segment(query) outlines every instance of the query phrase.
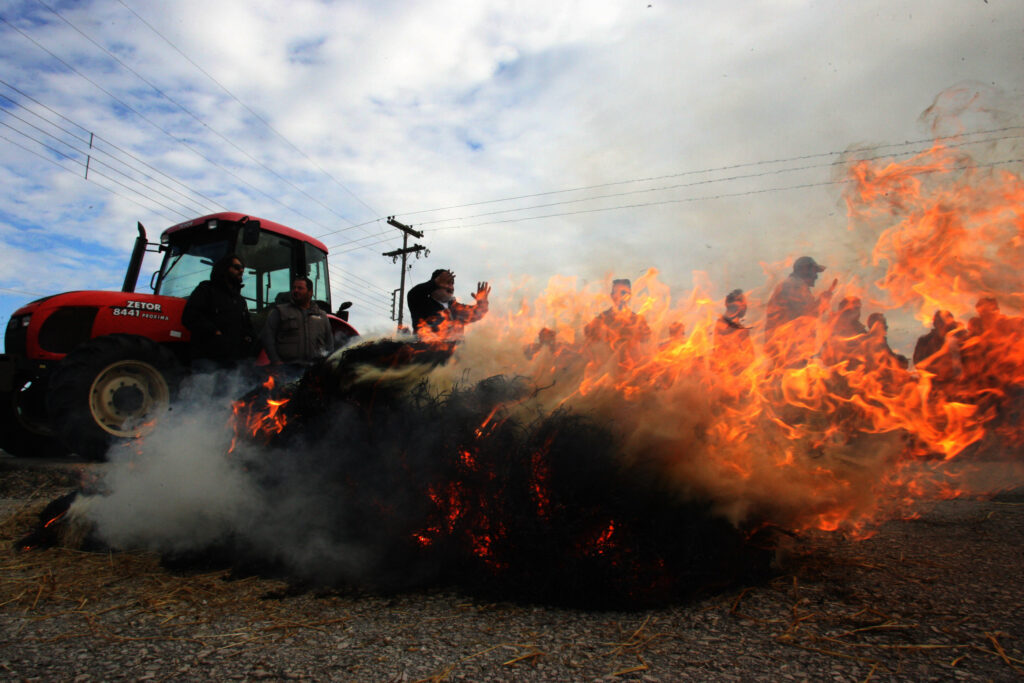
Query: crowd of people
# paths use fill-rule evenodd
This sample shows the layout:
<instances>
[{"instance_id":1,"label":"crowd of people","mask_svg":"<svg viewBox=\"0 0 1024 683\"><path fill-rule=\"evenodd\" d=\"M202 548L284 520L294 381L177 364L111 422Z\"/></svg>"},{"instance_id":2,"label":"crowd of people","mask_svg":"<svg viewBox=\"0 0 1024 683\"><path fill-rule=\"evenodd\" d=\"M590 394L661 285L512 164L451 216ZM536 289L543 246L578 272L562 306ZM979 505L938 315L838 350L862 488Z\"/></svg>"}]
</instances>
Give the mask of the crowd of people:
<instances>
[{"instance_id":1,"label":"crowd of people","mask_svg":"<svg viewBox=\"0 0 1024 683\"><path fill-rule=\"evenodd\" d=\"M763 330L763 356L771 369L800 368L816 357L826 366L883 373L891 385L909 373L911 360L890 348L886 315L875 311L862 323L862 300L848 295L832 306L838 278L825 291L813 291L819 276L826 268L808 255L795 259L790 275L776 286L766 303ZM258 337L241 291L245 263L234 253L217 261L208 280L196 287L184 308L183 323L190 331L193 363L201 369L232 367L264 350L271 365L306 365L330 354L335 346L328 315L312 300L313 284L307 277L295 277L288 300L273 305ZM915 370L926 372L934 387L950 393L967 377L994 387L1016 359L1009 355L1000 364L998 348L1024 336L1024 319L1003 315L995 298L986 295L977 302L977 315L962 325L949 310L935 311L931 330L918 339L912 357ZM428 280L409 289L407 300L413 333L425 340L462 338L465 326L482 319L488 312L491 286L480 281L469 305L455 299L455 274L449 269L437 269ZM644 317L632 310L632 282L627 279L614 279L610 290L611 305L583 328L583 342L590 350L602 349L633 366L651 353L652 330ZM749 306L743 289L734 289L724 298L725 311L714 321L711 360L716 369L737 373L753 362L757 354L751 326L745 320ZM543 327L536 340L523 349L528 360L545 350L556 354L567 349L553 329ZM657 342L660 350L685 340L686 329L680 320L668 325L666 338Z\"/></svg>"},{"instance_id":2,"label":"crowd of people","mask_svg":"<svg viewBox=\"0 0 1024 683\"><path fill-rule=\"evenodd\" d=\"M883 387L894 390L911 378L911 359L892 348L888 338L888 322L883 312L872 312L864 322L862 299L849 295L832 304L839 280L834 278L828 288L818 292L813 289L825 267L807 255L795 260L791 274L774 288L765 305L761 356L757 354L754 327L746 322L748 303L744 290L731 290L724 299L725 311L714 321L710 362L715 370L737 374L761 357L769 371L801 368L814 358L827 367L841 368L843 374L860 370L874 374ZM918 340L912 356L913 367L919 377L926 372L932 387L952 397L967 378L974 381L972 390L1006 380L1000 376L997 347L1024 338L1024 319L1002 315L996 298L985 296L977 302L977 315L962 325L948 310L936 311L932 329ZM649 343L653 334L646 320L630 308L632 291L629 279L615 279L611 291L612 306L595 317L582 331L585 347L604 347L624 361L640 361L655 350ZM523 349L528 360L545 350L564 355L566 351L581 351L581 345L560 342L554 329L542 328L535 341ZM667 336L657 344L662 350L685 338L685 326L676 320L667 327ZM1017 359L1007 358L1004 370Z\"/></svg>"}]
</instances>

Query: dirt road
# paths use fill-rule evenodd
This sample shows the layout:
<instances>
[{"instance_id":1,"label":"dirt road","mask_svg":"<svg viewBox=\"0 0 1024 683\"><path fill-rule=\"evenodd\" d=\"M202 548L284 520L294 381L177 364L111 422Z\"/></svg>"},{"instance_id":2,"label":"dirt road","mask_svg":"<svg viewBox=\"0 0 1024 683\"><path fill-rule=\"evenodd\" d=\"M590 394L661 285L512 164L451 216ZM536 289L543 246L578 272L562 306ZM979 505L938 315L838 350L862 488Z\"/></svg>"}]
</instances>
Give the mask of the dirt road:
<instances>
[{"instance_id":1,"label":"dirt road","mask_svg":"<svg viewBox=\"0 0 1024 683\"><path fill-rule=\"evenodd\" d=\"M691 603L635 612L595 612L486 601L448 591L427 591L391 596L366 595L353 591L307 592L259 577L232 577L217 569L167 570L156 557L135 553L95 554L64 547L16 554L10 543L31 527L44 503L73 488L80 475L97 466L70 460L43 463L2 458L0 462L0 567L0 676L8 680L337 680L382 681L463 679L475 681L676 680L1020 680L1024 675L1024 495L1007 495L991 501L947 501L922 510L920 519L887 523L874 538L859 542L824 534L800 538L789 566L771 580Z\"/></svg>"}]
</instances>

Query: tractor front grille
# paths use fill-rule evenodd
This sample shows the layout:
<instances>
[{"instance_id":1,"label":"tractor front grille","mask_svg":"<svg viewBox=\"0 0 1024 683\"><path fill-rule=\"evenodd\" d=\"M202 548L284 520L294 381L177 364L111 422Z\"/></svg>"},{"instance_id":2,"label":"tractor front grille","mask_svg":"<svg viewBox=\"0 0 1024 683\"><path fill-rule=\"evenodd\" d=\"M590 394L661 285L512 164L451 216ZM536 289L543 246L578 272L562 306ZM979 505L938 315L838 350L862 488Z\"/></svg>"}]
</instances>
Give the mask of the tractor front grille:
<instances>
[{"instance_id":1,"label":"tractor front grille","mask_svg":"<svg viewBox=\"0 0 1024 683\"><path fill-rule=\"evenodd\" d=\"M41 348L46 351L53 353L68 353L80 344L91 338L93 324L99 308L92 306L68 306L59 309L49 316L43 323L39 331L38 341Z\"/></svg>"}]
</instances>

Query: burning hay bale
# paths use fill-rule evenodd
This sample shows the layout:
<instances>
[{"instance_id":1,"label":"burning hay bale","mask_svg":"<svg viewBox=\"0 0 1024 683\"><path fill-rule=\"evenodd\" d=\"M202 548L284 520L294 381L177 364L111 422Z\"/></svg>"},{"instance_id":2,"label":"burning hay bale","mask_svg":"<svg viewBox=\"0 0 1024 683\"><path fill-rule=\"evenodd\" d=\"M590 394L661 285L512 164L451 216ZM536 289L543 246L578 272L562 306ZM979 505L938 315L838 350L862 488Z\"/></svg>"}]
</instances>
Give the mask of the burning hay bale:
<instances>
[{"instance_id":1,"label":"burning hay bale","mask_svg":"<svg viewBox=\"0 0 1024 683\"><path fill-rule=\"evenodd\" d=\"M441 582L507 597L605 606L646 604L682 598L765 573L770 553L747 543L745 534L712 511L710 502L686 499L657 482L657 473L624 465L615 435L586 417L565 411L531 413L522 409L539 390L521 378L497 376L438 395L423 378L410 382L408 369L387 381L365 367L369 359L384 358L390 371L395 345L365 346L352 358L319 368L268 401L270 405L287 397L277 410L286 425L267 440L282 457L258 475L268 499L290 501L288 517L308 520L298 532L307 547L324 544L351 549L366 563L351 575L351 557L326 567L320 560L304 579L355 582L389 590ZM259 525L274 526L281 519L265 519ZM349 380L360 372L365 380L354 384ZM441 356L422 355L431 365Z\"/></svg>"},{"instance_id":2,"label":"burning hay bale","mask_svg":"<svg viewBox=\"0 0 1024 683\"><path fill-rule=\"evenodd\" d=\"M296 383L263 386L239 404L237 421L256 432L233 442L225 482L235 476L247 486L246 505L219 532L196 536L191 545L154 533L147 548L161 551L174 565L229 563L242 570L279 574L307 583L395 591L442 584L496 597L598 607L635 607L684 599L767 574L770 551L748 542L748 535L714 512L709 502L684 497L660 483L656 472L623 463L616 434L587 417L567 411L541 412L530 402L539 390L521 378L497 376L439 393L422 377L451 351L385 341L313 369ZM131 495L122 484L103 496L84 496L72 505L72 515L97 520L96 535L115 547L139 543L139 531L118 533L120 515L102 512Z\"/></svg>"}]
</instances>

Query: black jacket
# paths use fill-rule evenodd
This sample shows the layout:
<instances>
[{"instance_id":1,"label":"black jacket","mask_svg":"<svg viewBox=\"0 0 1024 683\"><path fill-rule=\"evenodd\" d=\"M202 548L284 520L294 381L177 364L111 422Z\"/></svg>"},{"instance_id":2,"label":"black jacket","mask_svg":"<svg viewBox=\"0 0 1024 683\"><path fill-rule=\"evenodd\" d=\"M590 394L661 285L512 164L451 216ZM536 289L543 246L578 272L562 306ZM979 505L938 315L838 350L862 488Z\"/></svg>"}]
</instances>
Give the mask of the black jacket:
<instances>
[{"instance_id":1,"label":"black jacket","mask_svg":"<svg viewBox=\"0 0 1024 683\"><path fill-rule=\"evenodd\" d=\"M440 320L445 307L430 296L438 286L431 280L416 285L410 289L407 295L407 302L413 331L417 331L427 321L434 319Z\"/></svg>"},{"instance_id":2,"label":"black jacket","mask_svg":"<svg viewBox=\"0 0 1024 683\"><path fill-rule=\"evenodd\" d=\"M222 277L217 280L212 279L200 283L189 296L182 315L182 323L191 332L191 352L193 360L202 358L225 362L231 362L254 356L255 350L253 329L247 305L239 291L233 288Z\"/></svg>"},{"instance_id":3,"label":"black jacket","mask_svg":"<svg viewBox=\"0 0 1024 683\"><path fill-rule=\"evenodd\" d=\"M479 301L474 305L463 305L454 300L446 307L432 298L431 294L438 287L432 280L417 285L410 289L407 298L413 329L418 335L428 337L435 335L448 339L456 339L461 336L465 325L479 320L488 312L489 304L487 300Z\"/></svg>"}]
</instances>

